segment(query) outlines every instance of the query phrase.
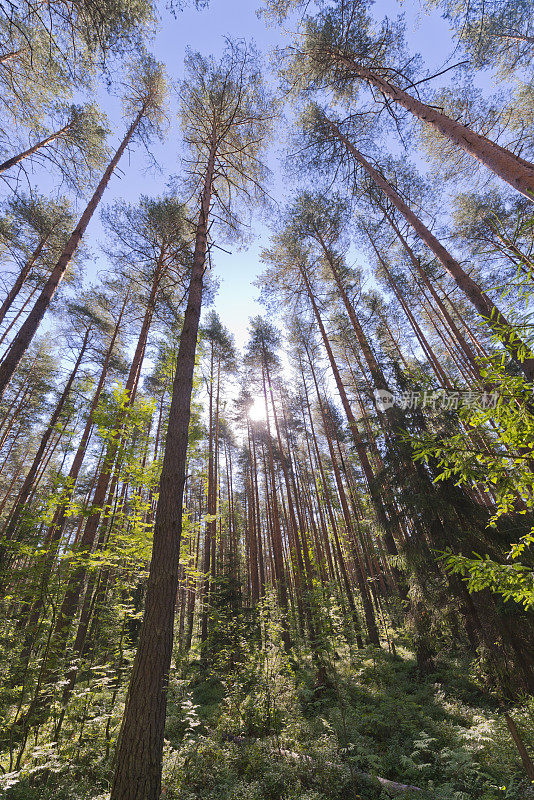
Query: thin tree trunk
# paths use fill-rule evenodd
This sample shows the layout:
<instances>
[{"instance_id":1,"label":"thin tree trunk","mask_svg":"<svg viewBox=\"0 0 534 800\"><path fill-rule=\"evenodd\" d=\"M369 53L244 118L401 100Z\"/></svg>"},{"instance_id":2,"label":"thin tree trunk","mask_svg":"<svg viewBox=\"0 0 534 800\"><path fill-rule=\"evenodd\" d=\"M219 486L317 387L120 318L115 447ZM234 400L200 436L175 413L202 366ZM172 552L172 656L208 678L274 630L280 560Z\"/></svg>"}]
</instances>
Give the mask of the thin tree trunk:
<instances>
[{"instance_id":1,"label":"thin tree trunk","mask_svg":"<svg viewBox=\"0 0 534 800\"><path fill-rule=\"evenodd\" d=\"M446 306L439 296L432 282L422 267L420 261L415 254L407 241L391 216L385 210L384 212L386 217L409 257L414 270L420 277L450 329L456 341L459 348L465 357L477 380L481 380L480 369L475 359L474 353L463 336Z\"/></svg>"},{"instance_id":2,"label":"thin tree trunk","mask_svg":"<svg viewBox=\"0 0 534 800\"><path fill-rule=\"evenodd\" d=\"M248 525L245 531L245 536L248 540L249 544L248 562L250 581L251 595L251 601L252 605L256 605L260 597L259 586L258 559L254 495L252 481L252 465L250 462L246 476L245 483L245 488L247 500L247 504L246 511L248 515ZM244 517L245 523L247 519L245 515Z\"/></svg>"},{"instance_id":3,"label":"thin tree trunk","mask_svg":"<svg viewBox=\"0 0 534 800\"><path fill-rule=\"evenodd\" d=\"M529 381L534 381L534 357L527 346L518 335L515 328L511 325L498 308L439 241L404 201L391 184L376 170L369 163L333 122L324 117L326 123L332 132L346 147L353 156L421 238L442 264L471 302L515 360Z\"/></svg>"},{"instance_id":4,"label":"thin tree trunk","mask_svg":"<svg viewBox=\"0 0 534 800\"><path fill-rule=\"evenodd\" d=\"M73 123L69 123L54 133L27 149L0 164L0 173L5 171L16 165L26 158L37 152L41 149L59 138L64 133L70 129Z\"/></svg>"},{"instance_id":5,"label":"thin tree trunk","mask_svg":"<svg viewBox=\"0 0 534 800\"><path fill-rule=\"evenodd\" d=\"M115 344L129 298L129 289L124 299L103 363L99 379L88 414L86 424L78 445L68 476L67 483L68 489L65 496L56 510L46 536L45 545L48 549L44 556L44 563L40 580L40 587L36 594L36 598L28 613L26 627L26 639L32 636L32 632L37 624L44 600L46 588L52 571L56 553L56 549L64 530L70 499L74 491L85 456L93 425L93 416L98 404L104 386ZM99 469L99 460L95 477Z\"/></svg>"},{"instance_id":6,"label":"thin tree trunk","mask_svg":"<svg viewBox=\"0 0 534 800\"><path fill-rule=\"evenodd\" d=\"M68 484L69 488L67 494L55 512L48 534L48 541L58 541L62 534L69 502L75 487L85 456L93 424L93 417L97 407L106 381L115 343L120 330L123 317L129 298L129 289L124 299L103 363L99 379L88 414L86 424L68 474Z\"/></svg>"},{"instance_id":7,"label":"thin tree trunk","mask_svg":"<svg viewBox=\"0 0 534 800\"><path fill-rule=\"evenodd\" d=\"M43 435L32 464L21 488L4 534L5 539L10 540L16 528L18 521L31 492L46 448L72 389L72 386L85 353L89 340L91 329L88 328L85 335L76 361L63 392L59 399L46 429ZM0 564L3 559L3 553L0 549Z\"/></svg>"},{"instance_id":8,"label":"thin tree trunk","mask_svg":"<svg viewBox=\"0 0 534 800\"><path fill-rule=\"evenodd\" d=\"M504 716L509 730L515 745L521 758L526 774L531 781L534 781L534 764L528 753L523 740L520 734L516 724L512 717L506 712Z\"/></svg>"},{"instance_id":9,"label":"thin tree trunk","mask_svg":"<svg viewBox=\"0 0 534 800\"><path fill-rule=\"evenodd\" d=\"M380 525L384 533L386 543L391 554L397 554L396 548L391 531L391 527L380 496L375 488L374 474L368 458L365 446L359 434L357 423L352 411L332 350L313 291L306 273L302 269L301 273L304 279L310 300L326 351L345 413L358 458L360 462ZM378 373L376 378L380 381Z\"/></svg>"},{"instance_id":10,"label":"thin tree trunk","mask_svg":"<svg viewBox=\"0 0 534 800\"><path fill-rule=\"evenodd\" d=\"M212 543L215 533L214 521L206 521L205 526L202 571L202 581L201 598L202 606L200 632L200 636L202 657L205 659L207 655L206 647L208 635L208 609L210 586L210 569L212 562ZM214 458L213 454L214 444L213 405L214 377L214 343L212 339L211 346L209 398L208 447L208 474L207 497L207 514L211 516L215 515L214 504Z\"/></svg>"},{"instance_id":11,"label":"thin tree trunk","mask_svg":"<svg viewBox=\"0 0 534 800\"><path fill-rule=\"evenodd\" d=\"M49 238L50 234L45 235L47 236L42 237L28 260L24 265L7 295L0 308L0 324L1 324L23 286L32 269L40 255L45 245Z\"/></svg>"},{"instance_id":12,"label":"thin tree trunk","mask_svg":"<svg viewBox=\"0 0 534 800\"><path fill-rule=\"evenodd\" d=\"M257 540L258 554L259 582L259 589L260 597L263 597L265 593L265 583L266 585L264 552L262 535L261 512L261 508L259 495L257 457L256 452L256 445L253 428L251 431L252 455L252 478L254 494L256 519Z\"/></svg>"},{"instance_id":13,"label":"thin tree trunk","mask_svg":"<svg viewBox=\"0 0 534 800\"><path fill-rule=\"evenodd\" d=\"M288 607L287 588L287 577L284 567L283 546L278 503L273 451L269 417L265 370L262 363L262 379L266 418L267 438L269 461L269 470L265 473L266 491L268 491L267 487L268 475L270 475L271 485L271 504L267 503L272 511L271 519L272 527L272 541L276 583L282 611L286 612ZM291 644L287 627L283 629L284 648L289 652L291 648Z\"/></svg>"},{"instance_id":14,"label":"thin tree trunk","mask_svg":"<svg viewBox=\"0 0 534 800\"><path fill-rule=\"evenodd\" d=\"M151 293L125 387L127 402L114 425L118 436L109 441L102 468L99 474L92 501L93 510L88 518L81 538L77 548L80 563L69 579L61 608L57 619L53 645L61 651L64 645L66 636L80 599L87 572L83 557L88 555L94 546L102 513L105 507L110 481L113 487L109 494L113 495L119 477L120 465L120 458L117 462L118 453L123 439L121 430L126 410L134 401L153 311L153 305L159 283L159 269L162 260L161 256L154 279Z\"/></svg>"},{"instance_id":15,"label":"thin tree trunk","mask_svg":"<svg viewBox=\"0 0 534 800\"><path fill-rule=\"evenodd\" d=\"M21 474L23 470L25 461L28 455L31 448L28 446L25 451L19 467L14 473L10 483L2 500L0 503L0 514L2 513L6 504L8 500L11 496L11 492L13 488ZM0 468L0 474L2 471Z\"/></svg>"},{"instance_id":16,"label":"thin tree trunk","mask_svg":"<svg viewBox=\"0 0 534 800\"><path fill-rule=\"evenodd\" d=\"M24 301L22 305L13 318L0 337L0 346L6 340L12 329L15 326L22 315L26 307L36 293L38 288L36 285L31 291L28 296ZM1 362L9 350L9 344L8 346L0 358L0 362Z\"/></svg>"},{"instance_id":17,"label":"thin tree trunk","mask_svg":"<svg viewBox=\"0 0 534 800\"><path fill-rule=\"evenodd\" d=\"M428 359L439 381L447 388L451 388L450 382L443 368L411 311L411 309L398 288L395 281L384 260L379 256L377 250L377 255L383 268L390 286L393 291L396 298L404 312L424 353Z\"/></svg>"},{"instance_id":18,"label":"thin tree trunk","mask_svg":"<svg viewBox=\"0 0 534 800\"><path fill-rule=\"evenodd\" d=\"M327 511L330 521L335 547L335 554L337 558L337 564L342 577L357 636L361 636L360 631L360 623L357 611L351 584L350 583L337 531L337 525L328 493L329 490L322 463L322 459L320 454L314 431L313 437L316 453L316 459L319 467L322 483L324 488ZM313 426L308 391L304 377L303 367L301 363L301 371L310 421ZM320 408L322 415L322 403L312 364L310 361L310 369L311 369ZM331 443L327 436L327 441L330 453L332 455Z\"/></svg>"}]
</instances>

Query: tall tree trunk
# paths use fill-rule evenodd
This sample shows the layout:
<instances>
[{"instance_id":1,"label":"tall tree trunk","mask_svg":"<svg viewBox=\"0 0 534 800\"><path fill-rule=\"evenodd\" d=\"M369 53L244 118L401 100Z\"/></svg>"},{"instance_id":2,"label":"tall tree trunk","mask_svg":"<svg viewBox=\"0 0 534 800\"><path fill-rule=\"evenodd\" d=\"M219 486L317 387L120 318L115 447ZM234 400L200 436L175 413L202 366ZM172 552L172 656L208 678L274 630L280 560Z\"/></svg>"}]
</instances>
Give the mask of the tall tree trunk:
<instances>
[{"instance_id":1,"label":"tall tree trunk","mask_svg":"<svg viewBox=\"0 0 534 800\"><path fill-rule=\"evenodd\" d=\"M145 113L144 105L140 110L132 123L104 173L98 185L96 190L79 220L78 224L66 244L64 249L27 318L15 336L7 353L0 366L0 400L21 359L33 338L52 300L70 262L76 251L114 171Z\"/></svg>"},{"instance_id":2,"label":"tall tree trunk","mask_svg":"<svg viewBox=\"0 0 534 800\"><path fill-rule=\"evenodd\" d=\"M113 490L109 493L113 496L120 470L120 463L115 461L123 439L121 430L127 410L134 402L154 309L155 302L160 280L163 261L163 251L162 249L155 271L150 294L133 358L125 385L126 403L115 423L115 429L118 435L109 441L103 464L98 476L92 501L93 510L88 518L77 549L79 560L79 565L70 576L64 598L57 619L54 636L54 646L62 651L65 643L65 639L79 602L87 572L84 559L93 549L102 513L106 505L106 499L111 480Z\"/></svg>"},{"instance_id":3,"label":"tall tree trunk","mask_svg":"<svg viewBox=\"0 0 534 800\"><path fill-rule=\"evenodd\" d=\"M36 352L32 361L28 366L24 380L21 383L9 405L2 417L0 424L0 431L6 426L6 430L9 431L23 406L26 399L31 393L30 379L33 372L34 367L42 355L42 346L40 346ZM16 407L17 401L19 405ZM22 394L22 400L20 398Z\"/></svg>"},{"instance_id":4,"label":"tall tree trunk","mask_svg":"<svg viewBox=\"0 0 534 800\"><path fill-rule=\"evenodd\" d=\"M390 286L396 298L404 312L426 357L427 357L439 381L447 388L451 388L451 384L448 377L413 314L409 306L398 287L384 259L379 255L380 262L383 268Z\"/></svg>"},{"instance_id":5,"label":"tall tree trunk","mask_svg":"<svg viewBox=\"0 0 534 800\"><path fill-rule=\"evenodd\" d=\"M311 589L313 585L314 572L310 560L305 528L300 507L299 498L293 472L290 451L287 457L284 451L270 374L266 360L266 373L280 458L281 467L287 494L287 505L289 518L288 531L292 531L296 561L295 567L299 583L303 581L304 599L298 592L297 600L300 604L303 599L304 615L309 629L312 654L317 672L317 676L319 685L324 685L326 678L325 666L322 659L316 630L317 624L313 617L311 602Z\"/></svg>"},{"instance_id":6,"label":"tall tree trunk","mask_svg":"<svg viewBox=\"0 0 534 800\"><path fill-rule=\"evenodd\" d=\"M213 140L208 160L196 233L195 249L186 311L179 345L154 529L153 548L147 587L144 617L132 673L116 758L116 768L110 800L158 800L160 796L164 728L166 713L167 689L172 650L175 606L178 586L183 494L186 476L186 465L191 398L199 321L201 311L209 216L215 167L216 144Z\"/></svg>"},{"instance_id":7,"label":"tall tree trunk","mask_svg":"<svg viewBox=\"0 0 534 800\"><path fill-rule=\"evenodd\" d=\"M348 536L352 538L352 523L338 466L329 429L329 424L309 352L308 357L317 397L325 434L330 454L333 471L340 501L342 508L345 525ZM340 570L343 578L356 632L358 647L362 646L360 622L355 602L335 521L332 515L332 528ZM357 573L357 580L368 626L369 637L372 642L379 645L378 631L373 621L374 615L371 604L369 608L370 601L363 575Z\"/></svg>"},{"instance_id":8,"label":"tall tree trunk","mask_svg":"<svg viewBox=\"0 0 534 800\"><path fill-rule=\"evenodd\" d=\"M324 117L325 122L335 137L342 141L348 150L397 209L439 260L480 314L517 363L529 381L534 381L534 357L528 347L521 339L516 331L493 302L483 291L417 216L387 180L376 170L369 163L333 122Z\"/></svg>"},{"instance_id":9,"label":"tall tree trunk","mask_svg":"<svg viewBox=\"0 0 534 800\"><path fill-rule=\"evenodd\" d=\"M385 216L408 255L413 268L422 281L424 285L428 290L437 307L450 329L459 348L463 354L478 381L481 379L479 366L476 361L474 354L455 322L446 305L441 299L432 283L414 252L391 216L384 210Z\"/></svg>"},{"instance_id":10,"label":"tall tree trunk","mask_svg":"<svg viewBox=\"0 0 534 800\"><path fill-rule=\"evenodd\" d=\"M253 427L251 431L252 455L252 478L254 494L256 519L257 541L258 552L259 586L260 597L264 597L266 580L265 573L265 565L263 544L262 535L261 511L258 482L258 472L255 437Z\"/></svg>"},{"instance_id":11,"label":"tall tree trunk","mask_svg":"<svg viewBox=\"0 0 534 800\"><path fill-rule=\"evenodd\" d=\"M253 486L252 483L252 463L250 463L246 475L245 481L246 501L246 512L248 515L248 526L246 524L245 535L249 543L248 562L251 594L250 592L252 606L257 604L260 596L259 587L258 557L257 546L256 519ZM243 519L247 524L247 515Z\"/></svg>"},{"instance_id":12,"label":"tall tree trunk","mask_svg":"<svg viewBox=\"0 0 534 800\"><path fill-rule=\"evenodd\" d=\"M422 121L436 130L456 145L473 156L493 172L530 200L534 199L534 165L461 123L452 119L433 106L423 103L376 73L358 65L349 58L335 54L334 58L341 62L354 74L378 89L382 94L401 106Z\"/></svg>"},{"instance_id":13,"label":"tall tree trunk","mask_svg":"<svg viewBox=\"0 0 534 800\"><path fill-rule=\"evenodd\" d=\"M356 548L356 536L345 490L329 430L330 421L327 417L325 408L318 394L324 428L329 446L334 474L348 538L352 549ZM379 635L372 603L365 576L362 569L361 562L357 556L354 561L356 580L362 601L368 634L369 642L380 647Z\"/></svg>"},{"instance_id":14,"label":"tall tree trunk","mask_svg":"<svg viewBox=\"0 0 534 800\"><path fill-rule=\"evenodd\" d=\"M201 596L202 606L200 630L201 650L203 659L207 658L208 620L209 614L208 609L210 586L210 569L212 562L212 542L215 535L215 521L208 520L205 524L202 570L202 583ZM207 497L207 514L212 517L215 513L214 472L214 433L213 410L214 375L214 343L212 339L211 345L210 368L209 401L208 444L208 474Z\"/></svg>"},{"instance_id":15,"label":"tall tree trunk","mask_svg":"<svg viewBox=\"0 0 534 800\"><path fill-rule=\"evenodd\" d=\"M114 330L105 355L99 379L87 417L86 423L68 474L67 483L68 488L64 497L56 510L46 535L45 546L48 550L44 555L41 576L39 582L39 588L35 593L35 598L25 622L25 641L22 651L23 656L29 656L33 633L36 628L44 601L47 586L53 567L58 545L61 539L66 521L69 504L84 460L93 426L93 416L98 404L107 376L116 340L120 330L123 317L129 298L129 289L125 296ZM97 463L97 471L100 469Z\"/></svg>"},{"instance_id":16,"label":"tall tree trunk","mask_svg":"<svg viewBox=\"0 0 534 800\"><path fill-rule=\"evenodd\" d=\"M111 339L107 348L98 382L87 417L87 420L68 474L68 492L56 510L48 534L48 541L58 541L61 537L66 517L66 512L84 460L93 425L93 417L99 402L108 375L109 367L118 335L121 327L122 321L129 299L129 289L125 296Z\"/></svg>"},{"instance_id":17,"label":"tall tree trunk","mask_svg":"<svg viewBox=\"0 0 534 800\"><path fill-rule=\"evenodd\" d=\"M11 331L16 325L24 312L27 306L37 292L39 286L35 286L26 298L21 306L18 310L13 318L0 337L0 346L7 339ZM8 346L0 358L0 363L9 350L9 344Z\"/></svg>"},{"instance_id":18,"label":"tall tree trunk","mask_svg":"<svg viewBox=\"0 0 534 800\"><path fill-rule=\"evenodd\" d=\"M7 502L10 499L12 490L20 476L23 471L24 465L27 457L31 449L31 446L27 446L26 450L25 450L19 467L15 471L13 475L10 483L0 503L0 514L2 513ZM0 473L3 471L0 469Z\"/></svg>"},{"instance_id":19,"label":"tall tree trunk","mask_svg":"<svg viewBox=\"0 0 534 800\"><path fill-rule=\"evenodd\" d=\"M305 271L301 270L307 289L308 294L327 354L345 413L356 452L364 474L377 516L378 521L384 533L385 541L391 554L396 555L397 551L391 531L391 527L380 496L375 487L374 473L368 458L365 446L359 434L357 423L351 408L332 349L309 279Z\"/></svg>"},{"instance_id":20,"label":"tall tree trunk","mask_svg":"<svg viewBox=\"0 0 534 800\"><path fill-rule=\"evenodd\" d=\"M265 472L266 492L268 492L267 486L268 476L270 477L271 487L271 501L268 505L272 512L271 518L272 530L272 544L276 584L282 609L285 613L288 607L287 588L287 578L284 566L282 535L280 524L280 516L278 502L273 449L269 417L265 370L262 363L262 379L266 418L267 439L269 462L269 470ZM284 631L284 644L287 651L291 649L287 627Z\"/></svg>"},{"instance_id":21,"label":"tall tree trunk","mask_svg":"<svg viewBox=\"0 0 534 800\"><path fill-rule=\"evenodd\" d=\"M304 375L302 364L301 365L301 372L310 422L312 426L313 437L316 454L316 460L319 468L322 484L324 488L325 502L334 540L335 547L334 551L337 558L337 565L342 577L348 602L357 636L360 637L359 647L364 644L361 640L360 623L351 584L350 583L337 531L337 526L331 502L328 495L329 489L324 470L321 457L313 428L313 423L308 391ZM316 390L321 412L322 414L322 408L319 390L312 364L310 361L310 367ZM327 438L330 453L332 454L331 443Z\"/></svg>"}]
</instances>

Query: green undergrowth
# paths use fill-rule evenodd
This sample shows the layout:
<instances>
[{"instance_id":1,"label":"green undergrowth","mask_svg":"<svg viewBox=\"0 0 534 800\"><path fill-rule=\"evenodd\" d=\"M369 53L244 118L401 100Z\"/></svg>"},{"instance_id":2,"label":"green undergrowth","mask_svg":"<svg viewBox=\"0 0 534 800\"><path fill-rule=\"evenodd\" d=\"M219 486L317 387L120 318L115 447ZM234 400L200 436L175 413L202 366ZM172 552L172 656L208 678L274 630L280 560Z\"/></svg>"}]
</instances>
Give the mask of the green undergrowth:
<instances>
[{"instance_id":1,"label":"green undergrowth","mask_svg":"<svg viewBox=\"0 0 534 800\"><path fill-rule=\"evenodd\" d=\"M192 660L179 662L171 675L163 779L165 800L376 800L391 796L373 776L420 787L424 792L406 792L398 797L443 800L524 800L530 788L497 700L484 692L464 660L437 659L435 673L420 678L413 653L399 645L396 656L374 649L344 653L329 667L327 684L319 687L310 661L303 655L296 664L276 651L250 653L230 670ZM75 744L40 748L17 774L5 780L4 796L10 800L105 800L109 786L111 747L107 758L97 718L87 723L86 734ZM511 711L530 752L534 753L534 704L526 702Z\"/></svg>"}]
</instances>

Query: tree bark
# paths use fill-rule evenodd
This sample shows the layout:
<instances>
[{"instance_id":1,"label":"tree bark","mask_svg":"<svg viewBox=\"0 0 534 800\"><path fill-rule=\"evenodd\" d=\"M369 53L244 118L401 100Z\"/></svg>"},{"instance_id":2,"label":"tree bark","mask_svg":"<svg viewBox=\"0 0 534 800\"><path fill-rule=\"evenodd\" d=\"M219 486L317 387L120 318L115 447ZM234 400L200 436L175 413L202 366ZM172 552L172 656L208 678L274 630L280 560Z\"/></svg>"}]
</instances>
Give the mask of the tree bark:
<instances>
[{"instance_id":1,"label":"tree bark","mask_svg":"<svg viewBox=\"0 0 534 800\"><path fill-rule=\"evenodd\" d=\"M13 286L8 293L0 308L0 324L2 323L6 315L21 289L40 255L48 239L50 234L45 235L47 236L42 237L32 254L17 276Z\"/></svg>"},{"instance_id":2,"label":"tree bark","mask_svg":"<svg viewBox=\"0 0 534 800\"><path fill-rule=\"evenodd\" d=\"M88 328L85 335L76 361L63 392L59 399L42 438L31 466L22 485L5 531L4 538L10 540L16 528L18 521L32 490L44 453L70 393L74 381L88 345L91 329ZM0 551L0 564L2 561L2 551Z\"/></svg>"},{"instance_id":3,"label":"tree bark","mask_svg":"<svg viewBox=\"0 0 534 800\"><path fill-rule=\"evenodd\" d=\"M531 781L534 781L534 763L530 757L514 720L507 712L504 716L509 730L515 745L521 758L525 771Z\"/></svg>"},{"instance_id":4,"label":"tree bark","mask_svg":"<svg viewBox=\"0 0 534 800\"><path fill-rule=\"evenodd\" d=\"M207 234L215 165L216 145L213 140L208 160L196 233L195 249L186 310L178 352L154 530L153 548L145 602L145 612L131 678L121 733L116 755L116 767L110 800L158 800L161 792L162 757L168 681L172 650L175 606L178 586L183 494L186 476L186 463L194 366L203 291L203 278L207 246Z\"/></svg>"},{"instance_id":5,"label":"tree bark","mask_svg":"<svg viewBox=\"0 0 534 800\"><path fill-rule=\"evenodd\" d=\"M0 400L21 359L33 338L62 280L69 264L76 251L93 215L96 210L111 177L125 150L132 138L145 112L145 107L143 106L130 126L115 154L104 173L98 185L96 190L79 220L78 224L68 240L62 253L38 298L28 316L15 337L5 357L0 365Z\"/></svg>"},{"instance_id":6,"label":"tree bark","mask_svg":"<svg viewBox=\"0 0 534 800\"><path fill-rule=\"evenodd\" d=\"M376 170L369 163L333 122L324 117L325 122L332 132L346 147L353 156L421 238L442 264L514 359L529 381L534 381L534 357L526 344L521 340L516 331L493 302L483 291L417 216L387 180Z\"/></svg>"},{"instance_id":7,"label":"tree bark","mask_svg":"<svg viewBox=\"0 0 534 800\"><path fill-rule=\"evenodd\" d=\"M534 200L534 165L468 127L452 119L434 107L420 101L372 71L358 65L347 57L334 55L358 77L375 87L384 95L400 105L412 114L474 157L519 192L530 200Z\"/></svg>"},{"instance_id":8,"label":"tree bark","mask_svg":"<svg viewBox=\"0 0 534 800\"><path fill-rule=\"evenodd\" d=\"M64 133L70 129L72 124L69 123L54 133L22 152L17 154L4 162L0 164L0 173L6 171L19 163L23 160L59 138Z\"/></svg>"}]
</instances>

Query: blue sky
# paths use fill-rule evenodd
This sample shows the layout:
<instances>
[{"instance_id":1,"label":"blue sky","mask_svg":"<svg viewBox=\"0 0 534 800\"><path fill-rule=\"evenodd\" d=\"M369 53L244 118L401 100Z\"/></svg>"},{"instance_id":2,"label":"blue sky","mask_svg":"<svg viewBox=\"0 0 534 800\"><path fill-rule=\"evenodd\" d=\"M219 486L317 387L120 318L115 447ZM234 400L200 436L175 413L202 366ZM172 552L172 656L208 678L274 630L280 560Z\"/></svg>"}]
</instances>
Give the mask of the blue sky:
<instances>
[{"instance_id":1,"label":"blue sky","mask_svg":"<svg viewBox=\"0 0 534 800\"><path fill-rule=\"evenodd\" d=\"M243 0L230 3L219 0L212 0L210 7L199 11L189 8L174 17L166 10L161 11L162 19L156 36L149 48L159 60L164 62L171 82L178 83L182 77L184 56L188 47L205 55L221 55L225 45L225 37L240 38L255 42L264 54L281 41L279 29L266 27L263 21L257 18L253 5ZM262 307L253 300L258 291L250 285L260 271L259 252L268 240L268 232L258 213L253 213L251 230L244 245L223 245L231 254L213 250L213 264L220 286L214 306L225 324L233 333L239 346L244 344L249 317L262 312ZM170 104L170 125L163 144L154 142L153 152L159 164L160 172L149 167L149 160L141 147L133 147L121 164L123 174L113 178L103 199L104 205L120 198L135 203L142 194L156 196L165 192L167 182L171 176L180 174L180 133L177 122L177 104L171 92ZM89 279L99 270L105 269L105 257L98 254L98 242L103 240L104 234L99 220L94 219L89 230L88 243L97 258L86 272ZM121 111L119 99L101 91L99 98L100 105L110 117L117 134L112 140L117 142L126 123L120 124ZM269 189L277 198L284 200L277 163L277 148L272 146L266 154L266 160L273 173Z\"/></svg>"},{"instance_id":2,"label":"blue sky","mask_svg":"<svg viewBox=\"0 0 534 800\"><path fill-rule=\"evenodd\" d=\"M182 75L186 47L216 56L222 52L226 36L254 41L267 60L268 52L282 41L282 33L279 27L269 27L256 15L256 4L243 0L211 0L209 7L198 11L190 7L174 16L162 8L160 26L149 48L159 60L165 62L170 81L179 82ZM269 234L264 211L253 213L251 231L244 246L230 245L231 255L214 250L214 268L221 285L214 304L223 322L233 333L239 347L246 341L249 317L265 311L256 301L259 292L252 284L261 270L258 253L268 242ZM103 198L104 205L120 198L135 203L141 195L157 196L164 192L169 177L180 173L180 134L176 120L177 106L171 95L170 110L171 123L164 144L155 142L153 150L161 171L148 168L149 161L140 146L133 147L121 163L121 173L114 176ZM395 16L402 10L406 15L408 40L412 50L419 51L428 67L440 66L448 56L451 48L447 25L436 12L431 15L421 10L416 2L405 5L389 0L375 4L376 17ZM288 185L279 165L283 148L284 130L280 129L265 156L272 173L268 189L276 201L283 204L288 198ZM105 257L97 252L104 236L99 219L94 218L88 231L87 242L95 257L86 270L87 281L94 280L97 272L106 269ZM120 100L102 90L99 95L99 103L110 118L115 134L112 138L113 143L121 137L126 124L121 118Z\"/></svg>"}]
</instances>

